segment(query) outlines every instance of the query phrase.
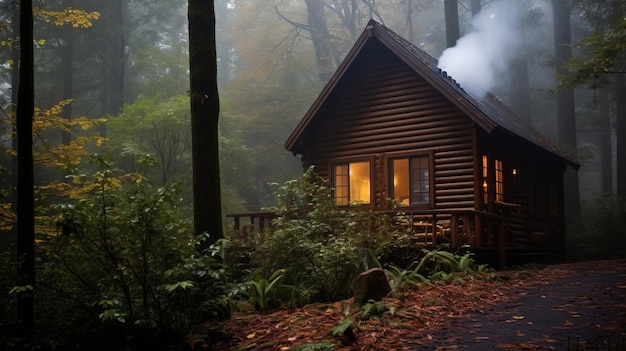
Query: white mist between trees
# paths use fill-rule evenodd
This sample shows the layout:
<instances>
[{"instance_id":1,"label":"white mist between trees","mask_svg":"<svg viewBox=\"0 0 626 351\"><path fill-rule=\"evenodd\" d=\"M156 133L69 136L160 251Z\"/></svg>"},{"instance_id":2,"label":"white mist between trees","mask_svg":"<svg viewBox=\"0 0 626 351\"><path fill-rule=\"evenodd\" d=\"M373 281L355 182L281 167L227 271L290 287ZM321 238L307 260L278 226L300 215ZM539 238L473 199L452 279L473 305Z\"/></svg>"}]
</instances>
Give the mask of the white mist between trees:
<instances>
[{"instance_id":1,"label":"white mist between trees","mask_svg":"<svg viewBox=\"0 0 626 351\"><path fill-rule=\"evenodd\" d=\"M482 98L494 87L497 76L508 68L508 64L520 51L523 36L520 27L523 12L514 0L499 0L488 8L484 8L473 20L473 30L458 40L456 46L446 49L439 58L438 67L459 83L462 88L476 98Z\"/></svg>"}]
</instances>

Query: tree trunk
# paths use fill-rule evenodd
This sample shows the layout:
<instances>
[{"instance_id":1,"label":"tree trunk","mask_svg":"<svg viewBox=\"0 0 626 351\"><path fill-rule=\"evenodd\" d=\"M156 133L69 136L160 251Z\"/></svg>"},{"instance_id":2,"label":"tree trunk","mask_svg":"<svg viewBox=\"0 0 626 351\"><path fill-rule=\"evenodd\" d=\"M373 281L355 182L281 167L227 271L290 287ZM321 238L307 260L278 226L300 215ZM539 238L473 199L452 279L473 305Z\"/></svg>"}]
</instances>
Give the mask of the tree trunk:
<instances>
[{"instance_id":1,"label":"tree trunk","mask_svg":"<svg viewBox=\"0 0 626 351\"><path fill-rule=\"evenodd\" d=\"M210 235L208 245L223 237L222 226L218 138L219 97L217 82L217 63L215 30L216 24L214 5L214 1L198 0L188 0L189 40L191 124L192 142L192 156L194 223L194 234L199 235L206 232Z\"/></svg>"},{"instance_id":2,"label":"tree trunk","mask_svg":"<svg viewBox=\"0 0 626 351\"><path fill-rule=\"evenodd\" d=\"M609 95L609 91L603 88L599 90L599 108L601 121L599 126L600 130L599 135L599 145L601 158L600 162L601 172L601 192L604 194L613 194L613 186L612 177L613 171L612 148L611 123L610 108Z\"/></svg>"},{"instance_id":3,"label":"tree trunk","mask_svg":"<svg viewBox=\"0 0 626 351\"><path fill-rule=\"evenodd\" d=\"M475 17L481 11L482 7L481 0L471 0L471 6L472 16Z\"/></svg>"},{"instance_id":4,"label":"tree trunk","mask_svg":"<svg viewBox=\"0 0 626 351\"><path fill-rule=\"evenodd\" d=\"M569 73L563 64L572 57L571 42L570 8L568 4L568 0L553 0L554 39L555 55L557 66L556 71L557 75L565 75ZM558 135L559 143L571 150L575 150L577 146L574 89L560 89L556 95ZM578 173L574 170L568 169L565 174L564 185L566 210L566 216L572 219L580 214L580 203Z\"/></svg>"},{"instance_id":5,"label":"tree trunk","mask_svg":"<svg viewBox=\"0 0 626 351\"><path fill-rule=\"evenodd\" d=\"M21 56L19 72L19 81L16 122L16 129L18 142L17 171L17 215L18 219L17 230L17 271L18 285L25 288L17 294L17 313L19 330L23 337L27 338L34 334L34 298L35 276L34 207L33 142L34 88L33 37L33 23L32 0L20 0L20 44Z\"/></svg>"},{"instance_id":6,"label":"tree trunk","mask_svg":"<svg viewBox=\"0 0 626 351\"><path fill-rule=\"evenodd\" d=\"M528 68L528 63L526 51L524 50L523 52L516 56L512 63L511 71L512 85L513 87L511 103L511 109L520 117L532 125L532 113L531 106L532 106L530 82ZM520 23L519 28L522 38L524 47L526 44L525 36L526 32L526 23ZM518 11L522 11L522 6L518 6L516 10Z\"/></svg>"},{"instance_id":7,"label":"tree trunk","mask_svg":"<svg viewBox=\"0 0 626 351\"><path fill-rule=\"evenodd\" d=\"M625 198L626 198L626 146L624 140L626 137L626 80L624 74L617 74L615 78L615 85L614 89L616 104L616 143L617 157L616 161L617 175L617 194Z\"/></svg>"},{"instance_id":8,"label":"tree trunk","mask_svg":"<svg viewBox=\"0 0 626 351\"><path fill-rule=\"evenodd\" d=\"M61 56L63 75L63 95L62 100L72 99L73 95L73 76L74 78L73 70L74 48L74 28L69 28L64 31L65 37L65 44L61 49ZM62 113L62 117L70 121L72 117L72 104L64 106ZM69 144L71 140L71 132L62 131L62 144ZM71 2L69 5L74 6Z\"/></svg>"},{"instance_id":9,"label":"tree trunk","mask_svg":"<svg viewBox=\"0 0 626 351\"><path fill-rule=\"evenodd\" d=\"M412 43L414 42L413 20L413 9L414 3L413 5L413 0L408 0L407 7L407 18L406 16L408 31L408 41Z\"/></svg>"},{"instance_id":10,"label":"tree trunk","mask_svg":"<svg viewBox=\"0 0 626 351\"><path fill-rule=\"evenodd\" d=\"M324 9L323 1L319 0L305 0L307 7L308 21L308 25L315 51L318 68L318 73L320 81L324 83L328 81L332 75L335 69L333 49L330 40L330 35L328 31Z\"/></svg>"},{"instance_id":11,"label":"tree trunk","mask_svg":"<svg viewBox=\"0 0 626 351\"><path fill-rule=\"evenodd\" d=\"M457 0L444 0L445 25L446 27L446 42L448 48L455 46L457 41L460 37L460 29L458 11L458 4Z\"/></svg>"},{"instance_id":12,"label":"tree trunk","mask_svg":"<svg viewBox=\"0 0 626 351\"><path fill-rule=\"evenodd\" d=\"M124 88L126 57L125 51L126 49L125 36L124 7L127 1L121 0L113 0L108 7L108 14L107 23L109 27L109 37L110 53L109 70L104 70L109 78L108 95L108 100L105 105L106 113L112 115L116 115L122 112L124 101ZM103 123L101 133L105 137L107 135L106 127Z\"/></svg>"}]
</instances>

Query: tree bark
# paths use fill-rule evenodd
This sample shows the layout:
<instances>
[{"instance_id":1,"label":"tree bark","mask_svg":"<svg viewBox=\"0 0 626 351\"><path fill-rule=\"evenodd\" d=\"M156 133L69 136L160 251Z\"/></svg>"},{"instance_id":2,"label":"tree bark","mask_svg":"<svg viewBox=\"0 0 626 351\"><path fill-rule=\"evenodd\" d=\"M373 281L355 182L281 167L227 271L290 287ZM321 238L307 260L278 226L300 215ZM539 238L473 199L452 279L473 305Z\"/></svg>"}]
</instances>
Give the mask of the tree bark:
<instances>
[{"instance_id":1,"label":"tree bark","mask_svg":"<svg viewBox=\"0 0 626 351\"><path fill-rule=\"evenodd\" d=\"M210 235L207 245L211 244L223 237L222 224L218 137L219 98L217 80L217 60L215 31L216 25L214 1L196 0L188 0L189 42L190 76L190 98L191 114L193 193L194 232L197 236L206 232Z\"/></svg>"},{"instance_id":2,"label":"tree bark","mask_svg":"<svg viewBox=\"0 0 626 351\"><path fill-rule=\"evenodd\" d=\"M532 104L530 82L528 68L528 61L526 52L525 50L513 60L511 70L511 75L513 86L511 105L512 110L520 117L532 125L532 112L531 108ZM523 45L526 46L526 42L525 38L526 34L526 24L522 22L519 25L519 30L523 41ZM522 11L523 7L519 5L516 10L518 11Z\"/></svg>"},{"instance_id":3,"label":"tree bark","mask_svg":"<svg viewBox=\"0 0 626 351\"><path fill-rule=\"evenodd\" d=\"M124 91L126 46L125 34L124 9L126 2L122 0L116 0L114 8L114 20L118 27L112 39L113 41L113 65L114 69L113 73L112 90L112 98L110 111L113 115L122 112L124 100Z\"/></svg>"},{"instance_id":4,"label":"tree bark","mask_svg":"<svg viewBox=\"0 0 626 351\"><path fill-rule=\"evenodd\" d=\"M556 71L557 75L565 75L568 73L563 64L572 57L571 44L571 34L570 11L568 0L553 0L553 19L555 56L557 65ZM575 150L577 146L575 111L575 102L573 89L560 89L556 95L558 135L559 143L571 150ZM565 191L566 216L571 218L580 215L580 203L578 173L574 170L568 169L565 173L564 185Z\"/></svg>"},{"instance_id":5,"label":"tree bark","mask_svg":"<svg viewBox=\"0 0 626 351\"><path fill-rule=\"evenodd\" d=\"M320 0L305 0L307 7L307 11L308 25L315 51L318 68L318 73L320 81L324 83L328 81L335 70L333 49L330 42L330 35L328 31L324 9L324 3Z\"/></svg>"},{"instance_id":6,"label":"tree bark","mask_svg":"<svg viewBox=\"0 0 626 351\"><path fill-rule=\"evenodd\" d=\"M471 6L472 16L475 17L481 11L482 7L481 0L471 0Z\"/></svg>"},{"instance_id":7,"label":"tree bark","mask_svg":"<svg viewBox=\"0 0 626 351\"><path fill-rule=\"evenodd\" d=\"M624 74L617 74L615 78L615 84L614 89L616 104L616 144L617 156L616 160L617 178L617 194L622 197L626 198L626 142L624 141L626 137L626 78Z\"/></svg>"},{"instance_id":8,"label":"tree bark","mask_svg":"<svg viewBox=\"0 0 626 351\"><path fill-rule=\"evenodd\" d=\"M457 0L444 0L445 25L446 27L446 42L448 48L455 46L457 41L460 37L460 29L458 11L458 4Z\"/></svg>"},{"instance_id":9,"label":"tree bark","mask_svg":"<svg viewBox=\"0 0 626 351\"><path fill-rule=\"evenodd\" d=\"M600 119L601 119L599 127L600 130L599 135L600 160L601 178L601 192L604 194L613 194L613 184L612 179L613 171L612 148L611 123L609 93L607 89L603 88L599 90L599 102Z\"/></svg>"},{"instance_id":10,"label":"tree bark","mask_svg":"<svg viewBox=\"0 0 626 351\"><path fill-rule=\"evenodd\" d=\"M17 106L16 125L18 154L17 161L17 215L18 219L17 230L17 272L18 286L30 288L21 290L17 295L17 313L19 329L22 337L29 338L34 332L34 298L35 276L34 208L33 141L34 87L33 32L32 0L20 0L20 44L21 56L19 72L19 82Z\"/></svg>"},{"instance_id":11,"label":"tree bark","mask_svg":"<svg viewBox=\"0 0 626 351\"><path fill-rule=\"evenodd\" d=\"M61 49L61 53L60 53L62 64L61 62L63 73L63 100L71 99L73 96L73 80L74 76L73 71L74 47L74 28L69 28L64 31L65 37L65 44ZM68 121L72 119L72 107L71 104L64 106L62 113L62 117L68 120ZM69 144L71 140L71 132L62 131L61 134L63 144ZM73 6L73 2L70 2L69 7Z\"/></svg>"}]
</instances>

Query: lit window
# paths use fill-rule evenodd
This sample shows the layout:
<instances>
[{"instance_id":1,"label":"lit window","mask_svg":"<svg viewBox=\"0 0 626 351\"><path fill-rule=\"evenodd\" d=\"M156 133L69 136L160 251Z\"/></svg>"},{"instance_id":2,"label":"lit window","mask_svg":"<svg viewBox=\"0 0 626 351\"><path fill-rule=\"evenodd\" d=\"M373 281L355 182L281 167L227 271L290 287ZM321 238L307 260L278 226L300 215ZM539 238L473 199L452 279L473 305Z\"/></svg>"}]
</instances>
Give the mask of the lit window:
<instances>
[{"instance_id":1,"label":"lit window","mask_svg":"<svg viewBox=\"0 0 626 351\"><path fill-rule=\"evenodd\" d=\"M334 165L334 178L335 200L336 204L342 206L353 204L370 204L370 198L371 187L370 176L370 163L366 161L364 162L354 162Z\"/></svg>"},{"instance_id":2,"label":"lit window","mask_svg":"<svg viewBox=\"0 0 626 351\"><path fill-rule=\"evenodd\" d=\"M495 182L495 201L504 202L504 181L503 164L501 160L494 160L495 172L494 176ZM484 202L487 203L488 201L488 171L488 157L485 155L482 156L483 166L483 182Z\"/></svg>"},{"instance_id":3,"label":"lit window","mask_svg":"<svg viewBox=\"0 0 626 351\"><path fill-rule=\"evenodd\" d=\"M428 156L421 156L417 157L401 158L394 159L389 163L390 171L390 194L399 206L428 205L430 202L430 169Z\"/></svg>"},{"instance_id":4,"label":"lit window","mask_svg":"<svg viewBox=\"0 0 626 351\"><path fill-rule=\"evenodd\" d=\"M504 189L503 172L503 168L502 161L498 160L495 160L495 185L496 201L504 202Z\"/></svg>"},{"instance_id":5,"label":"lit window","mask_svg":"<svg viewBox=\"0 0 626 351\"><path fill-rule=\"evenodd\" d=\"M487 184L488 176L488 159L486 155L482 155L483 173L483 199L485 204L488 203L488 182Z\"/></svg>"}]
</instances>

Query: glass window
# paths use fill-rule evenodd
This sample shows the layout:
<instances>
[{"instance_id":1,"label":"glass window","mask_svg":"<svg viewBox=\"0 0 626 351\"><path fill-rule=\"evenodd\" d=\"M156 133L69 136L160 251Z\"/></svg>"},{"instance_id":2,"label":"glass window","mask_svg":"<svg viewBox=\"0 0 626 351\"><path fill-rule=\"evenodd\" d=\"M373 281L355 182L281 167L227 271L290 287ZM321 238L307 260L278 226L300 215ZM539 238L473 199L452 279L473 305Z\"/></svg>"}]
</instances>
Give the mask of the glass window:
<instances>
[{"instance_id":1,"label":"glass window","mask_svg":"<svg viewBox=\"0 0 626 351\"><path fill-rule=\"evenodd\" d=\"M504 202L504 189L503 170L503 166L502 161L498 160L495 160L495 185L496 201Z\"/></svg>"},{"instance_id":2,"label":"glass window","mask_svg":"<svg viewBox=\"0 0 626 351\"><path fill-rule=\"evenodd\" d=\"M495 201L504 202L504 183L503 162L496 159L494 161L494 165L495 193ZM487 183L489 179L488 176L488 163L489 161L487 156L483 154L482 158L483 162L483 182L484 202L487 203L488 201L488 188Z\"/></svg>"},{"instance_id":3,"label":"glass window","mask_svg":"<svg viewBox=\"0 0 626 351\"><path fill-rule=\"evenodd\" d=\"M365 161L361 162L353 162L334 165L334 178L335 200L336 204L342 206L353 204L368 204L371 202L370 195L371 190L370 171L370 162Z\"/></svg>"},{"instance_id":4,"label":"glass window","mask_svg":"<svg viewBox=\"0 0 626 351\"><path fill-rule=\"evenodd\" d=\"M426 155L422 156L392 159L390 163L390 194L399 206L426 205L430 203L430 172L429 157Z\"/></svg>"}]
</instances>

